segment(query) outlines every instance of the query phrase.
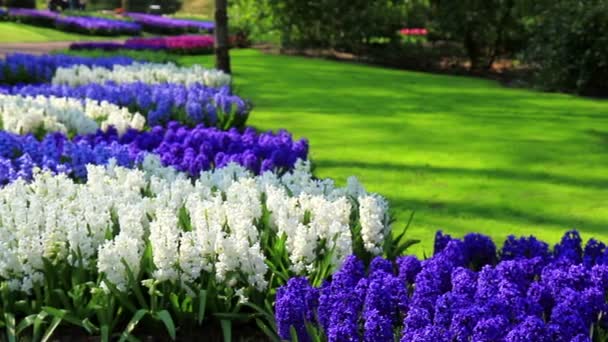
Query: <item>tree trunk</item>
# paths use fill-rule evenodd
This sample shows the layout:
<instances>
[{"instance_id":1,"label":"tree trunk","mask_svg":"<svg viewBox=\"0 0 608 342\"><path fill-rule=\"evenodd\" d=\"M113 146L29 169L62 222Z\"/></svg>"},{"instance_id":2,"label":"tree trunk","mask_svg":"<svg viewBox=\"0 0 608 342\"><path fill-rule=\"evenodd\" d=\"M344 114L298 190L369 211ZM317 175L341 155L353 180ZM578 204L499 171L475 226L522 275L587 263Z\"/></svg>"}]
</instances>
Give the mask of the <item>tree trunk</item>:
<instances>
[{"instance_id":1,"label":"tree trunk","mask_svg":"<svg viewBox=\"0 0 608 342\"><path fill-rule=\"evenodd\" d=\"M227 73L231 73L229 50L228 27L227 8L227 0L215 0L215 44L216 64L216 68Z\"/></svg>"},{"instance_id":2,"label":"tree trunk","mask_svg":"<svg viewBox=\"0 0 608 342\"><path fill-rule=\"evenodd\" d=\"M123 10L125 13L128 12L129 2L128 0L121 0L121 6Z\"/></svg>"}]
</instances>

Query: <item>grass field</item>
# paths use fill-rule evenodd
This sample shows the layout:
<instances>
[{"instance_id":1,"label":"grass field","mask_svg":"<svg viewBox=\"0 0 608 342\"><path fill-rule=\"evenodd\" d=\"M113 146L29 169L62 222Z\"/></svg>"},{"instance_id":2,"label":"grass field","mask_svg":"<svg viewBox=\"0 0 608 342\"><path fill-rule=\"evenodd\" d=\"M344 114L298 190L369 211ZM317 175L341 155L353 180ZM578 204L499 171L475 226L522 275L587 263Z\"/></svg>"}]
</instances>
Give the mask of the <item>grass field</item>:
<instances>
[{"instance_id":1,"label":"grass field","mask_svg":"<svg viewBox=\"0 0 608 342\"><path fill-rule=\"evenodd\" d=\"M459 236L470 231L482 232L502 241L508 234L533 235L556 243L566 229L581 229L584 238L597 237L608 241L608 101L585 99L572 96L506 88L492 81L394 70L306 58L267 55L251 50L237 50L231 54L238 93L252 100L255 106L249 122L262 130L286 128L298 137L308 137L318 177L333 177L342 185L349 175L356 175L370 190L387 196L397 217L395 232L402 228L411 212L415 210L415 218L409 232L409 237L422 239L423 243L414 249L419 254L431 252L434 232L440 229ZM184 62L211 65L211 57L185 57Z\"/></svg>"},{"instance_id":2,"label":"grass field","mask_svg":"<svg viewBox=\"0 0 608 342\"><path fill-rule=\"evenodd\" d=\"M0 22L0 43L24 43L39 42L62 41L75 41L98 40L105 40L122 39L128 37L114 37L100 36L82 35L74 33L69 33L58 30L27 25L20 24L12 22Z\"/></svg>"}]
</instances>

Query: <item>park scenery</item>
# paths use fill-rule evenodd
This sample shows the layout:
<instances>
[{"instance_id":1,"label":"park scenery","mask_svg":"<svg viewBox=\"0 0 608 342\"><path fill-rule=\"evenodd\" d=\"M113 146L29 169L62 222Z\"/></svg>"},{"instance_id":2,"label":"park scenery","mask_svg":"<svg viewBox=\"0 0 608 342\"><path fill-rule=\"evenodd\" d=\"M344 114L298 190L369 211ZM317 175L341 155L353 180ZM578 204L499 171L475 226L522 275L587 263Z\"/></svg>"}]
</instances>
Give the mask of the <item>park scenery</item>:
<instances>
[{"instance_id":1,"label":"park scenery","mask_svg":"<svg viewBox=\"0 0 608 342\"><path fill-rule=\"evenodd\" d=\"M0 0L0 341L100 341L487 342L608 342L608 0L317 0L47 0Z\"/></svg>"}]
</instances>

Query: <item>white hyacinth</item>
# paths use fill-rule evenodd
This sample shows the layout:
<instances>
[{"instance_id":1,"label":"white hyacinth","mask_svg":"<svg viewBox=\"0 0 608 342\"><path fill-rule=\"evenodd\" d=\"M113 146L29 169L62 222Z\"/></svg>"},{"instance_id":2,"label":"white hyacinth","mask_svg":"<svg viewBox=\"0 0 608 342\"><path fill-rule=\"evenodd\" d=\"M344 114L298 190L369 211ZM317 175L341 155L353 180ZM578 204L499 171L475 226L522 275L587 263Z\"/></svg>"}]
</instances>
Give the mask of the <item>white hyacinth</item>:
<instances>
[{"instance_id":1,"label":"white hyacinth","mask_svg":"<svg viewBox=\"0 0 608 342\"><path fill-rule=\"evenodd\" d=\"M359 217L361 225L361 234L366 250L375 255L381 254L385 236L390 232L390 228L388 224L388 219L387 210L388 206L384 198L376 195L363 195L358 198L359 204Z\"/></svg>"},{"instance_id":2,"label":"white hyacinth","mask_svg":"<svg viewBox=\"0 0 608 342\"><path fill-rule=\"evenodd\" d=\"M140 113L131 113L126 109L104 101L100 102L89 99L82 100L73 98L37 96L32 97L17 95L6 95L0 94L0 127L4 130L19 134L32 133L42 130L50 132L55 131L66 133L71 132L79 134L93 133L100 128L106 131L109 126L114 126L120 135L130 128L141 130L145 124L145 119Z\"/></svg>"},{"instance_id":3,"label":"white hyacinth","mask_svg":"<svg viewBox=\"0 0 608 342\"><path fill-rule=\"evenodd\" d=\"M0 189L0 277L13 289L30 291L34 285L43 280L44 258L52 262L84 267L103 274L106 287L111 284L121 291L129 291L128 267L137 276L146 248L151 249L153 267L146 280L188 285L196 282L205 274L214 276L217 282L233 288L239 295L241 301L246 301L245 289L266 290L269 281L267 246L263 246L262 233L286 237L286 249L290 269L297 274L311 274L318 259L331 255L331 262L336 268L353 250L353 243L351 215L354 209L359 211L362 239L368 251L379 255L385 237L389 232L386 203L380 196L367 194L358 186L350 190L335 187L331 182L315 180L310 173L309 164L300 162L294 171L281 176L273 173L254 176L242 167L234 164L222 169L204 172L193 182L180 173L164 170L153 156L146 162L151 170L123 169L112 162L106 166L88 166L88 181L82 185L64 176L46 172L36 173L32 183L19 180ZM353 194L359 194L358 207Z\"/></svg>"},{"instance_id":4,"label":"white hyacinth","mask_svg":"<svg viewBox=\"0 0 608 342\"><path fill-rule=\"evenodd\" d=\"M211 69L207 69L199 65L195 65L187 67L181 67L171 63L134 63L129 65L117 65L111 70L101 67L91 67L83 65L76 65L57 69L52 80L52 84L67 84L73 86L94 83L104 83L108 81L112 81L118 83L125 83L140 82L152 84L161 83L174 83L188 85L196 83L200 83L210 87L219 87L231 84L231 76L219 70Z\"/></svg>"}]
</instances>

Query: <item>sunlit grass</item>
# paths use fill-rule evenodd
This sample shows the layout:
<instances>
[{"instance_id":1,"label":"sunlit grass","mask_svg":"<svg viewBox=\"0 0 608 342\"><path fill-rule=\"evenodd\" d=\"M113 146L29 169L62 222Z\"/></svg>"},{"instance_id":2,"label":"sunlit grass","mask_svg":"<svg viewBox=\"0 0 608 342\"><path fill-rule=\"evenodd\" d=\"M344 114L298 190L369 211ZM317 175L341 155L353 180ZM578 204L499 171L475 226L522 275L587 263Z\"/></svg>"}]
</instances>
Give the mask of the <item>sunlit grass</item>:
<instances>
[{"instance_id":1,"label":"sunlit grass","mask_svg":"<svg viewBox=\"0 0 608 342\"><path fill-rule=\"evenodd\" d=\"M415 250L419 254L431 252L434 231L440 229L459 236L473 230L490 235L500 241L510 234L532 234L551 242L557 242L565 230L575 228L582 230L585 239L594 236L608 241L608 102L565 95L506 88L493 81L392 70L352 64L304 58L266 55L252 50L236 50L231 53L237 92L256 104L249 123L263 130L285 128L298 137L308 137L318 176L332 178L343 184L348 176L355 175L372 191L386 195L398 219L394 230L399 231L412 211L416 215L408 236L424 240ZM212 66L212 57L186 57L181 60L186 63L200 62Z\"/></svg>"}]
</instances>

